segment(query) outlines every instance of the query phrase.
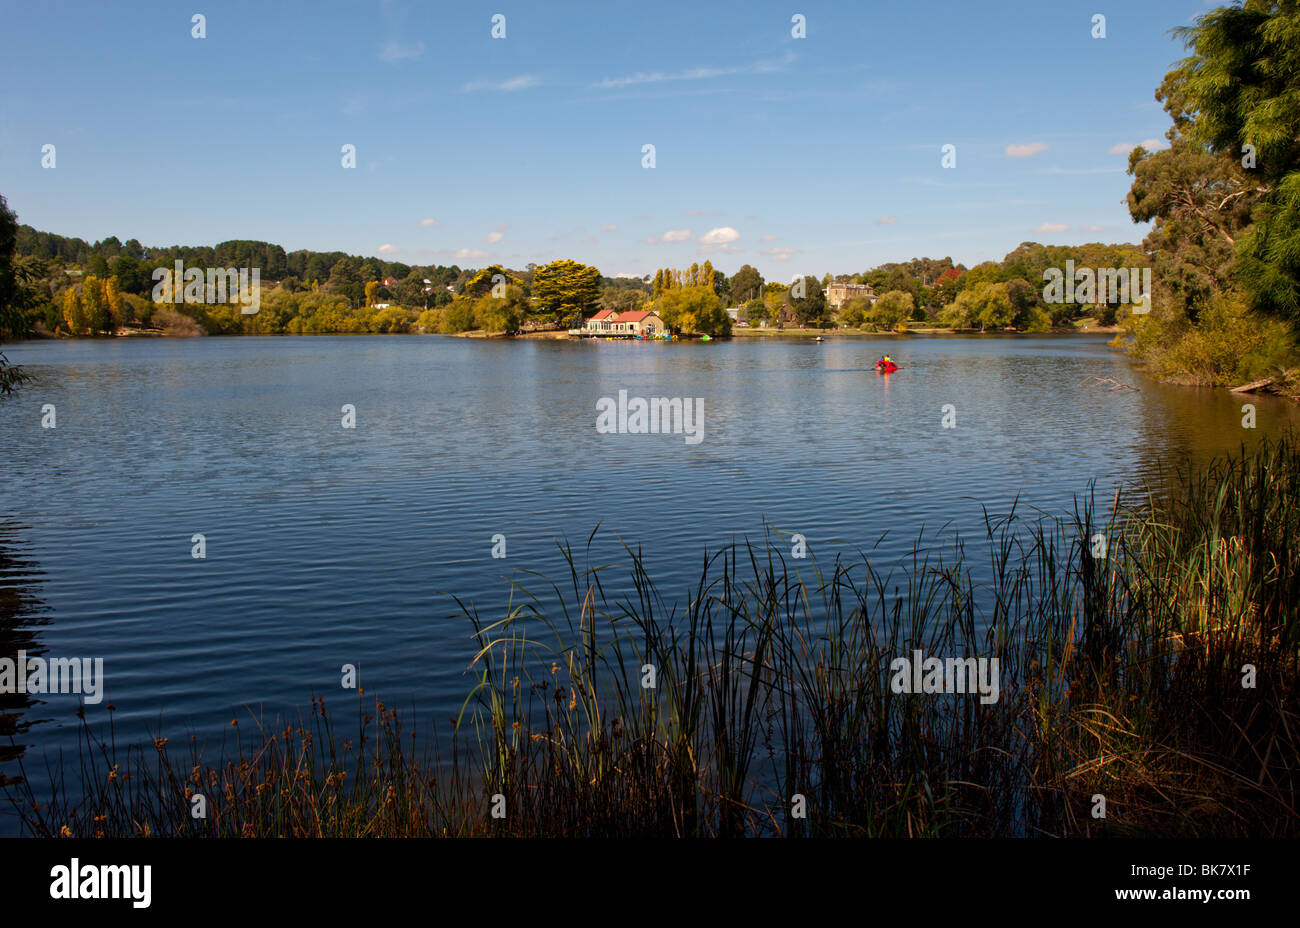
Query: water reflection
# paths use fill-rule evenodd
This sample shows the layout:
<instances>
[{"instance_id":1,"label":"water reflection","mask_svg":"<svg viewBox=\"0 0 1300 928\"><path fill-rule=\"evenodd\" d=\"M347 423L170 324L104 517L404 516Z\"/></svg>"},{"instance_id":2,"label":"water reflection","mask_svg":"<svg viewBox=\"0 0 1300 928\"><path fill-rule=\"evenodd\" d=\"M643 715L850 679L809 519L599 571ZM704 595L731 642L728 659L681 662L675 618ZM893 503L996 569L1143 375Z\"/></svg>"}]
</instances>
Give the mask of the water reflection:
<instances>
[{"instance_id":1,"label":"water reflection","mask_svg":"<svg viewBox=\"0 0 1300 928\"><path fill-rule=\"evenodd\" d=\"M49 609L35 592L43 573L21 552L18 543L19 526L12 523L0 523L0 656L15 660L20 649L30 656L44 654L44 648L38 644L37 631L49 621ZM15 773L16 761L23 756L28 746L23 739L32 725L39 720L24 716L39 701L24 693L0 693L0 786L12 785L22 781Z\"/></svg>"}]
</instances>

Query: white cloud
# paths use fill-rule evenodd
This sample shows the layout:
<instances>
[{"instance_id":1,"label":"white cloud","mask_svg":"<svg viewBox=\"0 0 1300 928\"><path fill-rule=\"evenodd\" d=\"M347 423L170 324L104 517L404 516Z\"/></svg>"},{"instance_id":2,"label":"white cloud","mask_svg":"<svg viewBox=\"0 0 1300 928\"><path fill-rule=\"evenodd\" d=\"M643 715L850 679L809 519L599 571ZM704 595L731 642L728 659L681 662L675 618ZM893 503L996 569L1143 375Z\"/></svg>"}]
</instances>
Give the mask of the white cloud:
<instances>
[{"instance_id":1,"label":"white cloud","mask_svg":"<svg viewBox=\"0 0 1300 928\"><path fill-rule=\"evenodd\" d=\"M759 253L770 257L775 261L783 262L788 260L792 255L797 253L797 249L782 247L773 247L773 248L762 251Z\"/></svg>"},{"instance_id":2,"label":"white cloud","mask_svg":"<svg viewBox=\"0 0 1300 928\"><path fill-rule=\"evenodd\" d=\"M660 238L656 239L652 238L648 240L652 243L667 243L687 241L692 238L691 232L686 228L681 230L671 230L664 233Z\"/></svg>"},{"instance_id":3,"label":"white cloud","mask_svg":"<svg viewBox=\"0 0 1300 928\"><path fill-rule=\"evenodd\" d=\"M599 240L593 235L588 235L581 240L585 243L595 243Z\"/></svg>"},{"instance_id":4,"label":"white cloud","mask_svg":"<svg viewBox=\"0 0 1300 928\"><path fill-rule=\"evenodd\" d=\"M405 44L395 41L391 41L384 44L381 48L379 55L379 60L389 62L407 59L416 59L422 56L425 48L423 41L418 41L413 44Z\"/></svg>"},{"instance_id":5,"label":"white cloud","mask_svg":"<svg viewBox=\"0 0 1300 928\"><path fill-rule=\"evenodd\" d=\"M538 85L538 79L531 75L522 75L503 81L482 81L466 83L462 87L462 92L472 92L485 90L511 92L525 89Z\"/></svg>"},{"instance_id":6,"label":"white cloud","mask_svg":"<svg viewBox=\"0 0 1300 928\"><path fill-rule=\"evenodd\" d=\"M655 72L644 72L613 79L607 78L592 86L605 89L618 88L640 84L674 81L707 79L740 74L763 73L783 70L798 57L788 51L783 58L777 61L760 61L748 66L730 67L701 67L673 73Z\"/></svg>"},{"instance_id":7,"label":"white cloud","mask_svg":"<svg viewBox=\"0 0 1300 928\"><path fill-rule=\"evenodd\" d=\"M731 227L719 227L711 230L700 238L700 242L705 245L722 245L736 241L741 237L738 231Z\"/></svg>"},{"instance_id":8,"label":"white cloud","mask_svg":"<svg viewBox=\"0 0 1300 928\"><path fill-rule=\"evenodd\" d=\"M1034 231L1038 234L1058 234L1063 233L1069 229L1068 224L1045 222Z\"/></svg>"},{"instance_id":9,"label":"white cloud","mask_svg":"<svg viewBox=\"0 0 1300 928\"><path fill-rule=\"evenodd\" d=\"M760 238L760 242L768 242L777 240L778 236L771 234L765 234Z\"/></svg>"},{"instance_id":10,"label":"white cloud","mask_svg":"<svg viewBox=\"0 0 1300 928\"><path fill-rule=\"evenodd\" d=\"M1143 141L1135 145L1131 143L1123 142L1117 143L1107 150L1109 155L1121 154L1126 155L1139 145L1148 151L1158 151L1170 147L1166 141L1159 139L1151 138Z\"/></svg>"},{"instance_id":11,"label":"white cloud","mask_svg":"<svg viewBox=\"0 0 1300 928\"><path fill-rule=\"evenodd\" d=\"M1099 233L1105 231L1105 227L1100 225L1089 225L1085 226L1081 226L1080 229L1090 233Z\"/></svg>"},{"instance_id":12,"label":"white cloud","mask_svg":"<svg viewBox=\"0 0 1300 928\"><path fill-rule=\"evenodd\" d=\"M616 224L606 224L601 227L601 231L604 233L612 233L617 231L618 227Z\"/></svg>"},{"instance_id":13,"label":"white cloud","mask_svg":"<svg viewBox=\"0 0 1300 928\"><path fill-rule=\"evenodd\" d=\"M393 254L401 251L401 249L394 245L385 243L378 248L378 254Z\"/></svg>"},{"instance_id":14,"label":"white cloud","mask_svg":"<svg viewBox=\"0 0 1300 928\"><path fill-rule=\"evenodd\" d=\"M498 231L504 232L510 229L510 225L507 223L502 223L497 226Z\"/></svg>"},{"instance_id":15,"label":"white cloud","mask_svg":"<svg viewBox=\"0 0 1300 928\"><path fill-rule=\"evenodd\" d=\"M486 235L485 242L489 244L495 244L500 242L504 237L503 233L499 232L493 232Z\"/></svg>"},{"instance_id":16,"label":"white cloud","mask_svg":"<svg viewBox=\"0 0 1300 928\"><path fill-rule=\"evenodd\" d=\"M1040 142L1018 145L1010 145L1006 146L1005 151L1006 156L1018 158L1027 157L1031 157L1047 150L1049 146Z\"/></svg>"},{"instance_id":17,"label":"white cloud","mask_svg":"<svg viewBox=\"0 0 1300 928\"><path fill-rule=\"evenodd\" d=\"M462 248L454 253L454 257L459 259L478 258L483 258L488 257L488 252L476 249Z\"/></svg>"},{"instance_id":18,"label":"white cloud","mask_svg":"<svg viewBox=\"0 0 1300 928\"><path fill-rule=\"evenodd\" d=\"M898 221L898 217L894 216L884 216L879 218L876 222L877 225L888 225L896 223Z\"/></svg>"},{"instance_id":19,"label":"white cloud","mask_svg":"<svg viewBox=\"0 0 1300 928\"><path fill-rule=\"evenodd\" d=\"M425 227L435 227L439 225L439 224L435 219L431 218L425 218L420 221L420 226Z\"/></svg>"}]
</instances>

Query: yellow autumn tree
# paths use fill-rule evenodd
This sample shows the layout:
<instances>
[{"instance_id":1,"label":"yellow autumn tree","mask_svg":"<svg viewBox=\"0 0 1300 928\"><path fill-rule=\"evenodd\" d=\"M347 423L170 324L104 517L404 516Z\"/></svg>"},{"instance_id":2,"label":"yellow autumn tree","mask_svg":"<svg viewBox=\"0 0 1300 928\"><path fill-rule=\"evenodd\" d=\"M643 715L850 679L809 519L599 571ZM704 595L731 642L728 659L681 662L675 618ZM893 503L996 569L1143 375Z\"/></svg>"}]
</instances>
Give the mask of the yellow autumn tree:
<instances>
[{"instance_id":1,"label":"yellow autumn tree","mask_svg":"<svg viewBox=\"0 0 1300 928\"><path fill-rule=\"evenodd\" d=\"M127 319L127 306L121 295L118 277L114 275L104 281L104 299L108 313L113 325L122 325Z\"/></svg>"},{"instance_id":2,"label":"yellow autumn tree","mask_svg":"<svg viewBox=\"0 0 1300 928\"><path fill-rule=\"evenodd\" d=\"M70 287L63 292L62 311L64 320L71 335L80 335L86 330L86 318L81 301L75 289Z\"/></svg>"}]
</instances>

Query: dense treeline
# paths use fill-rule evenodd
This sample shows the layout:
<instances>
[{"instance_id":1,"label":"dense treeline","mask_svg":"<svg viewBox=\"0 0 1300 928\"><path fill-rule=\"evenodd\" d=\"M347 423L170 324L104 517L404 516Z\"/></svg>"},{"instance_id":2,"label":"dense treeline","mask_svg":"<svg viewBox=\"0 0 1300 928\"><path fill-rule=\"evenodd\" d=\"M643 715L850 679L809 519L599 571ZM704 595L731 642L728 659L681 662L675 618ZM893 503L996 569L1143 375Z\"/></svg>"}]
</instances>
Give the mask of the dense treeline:
<instances>
[{"instance_id":1,"label":"dense treeline","mask_svg":"<svg viewBox=\"0 0 1300 928\"><path fill-rule=\"evenodd\" d=\"M1169 72L1155 94L1174 123L1168 133L1169 147L1154 152L1139 147L1130 154L1129 171L1134 179L1127 201L1133 220L1154 223L1144 247L1152 255L1155 298L1151 314L1128 319L1129 346L1161 376L1194 383L1227 384L1271 378L1277 390L1300 394L1300 361L1297 357L1296 330L1300 322L1300 96L1295 92L1300 68L1300 11L1293 0L1248 0L1243 4L1215 9L1177 32L1192 53Z\"/></svg>"},{"instance_id":2,"label":"dense treeline","mask_svg":"<svg viewBox=\"0 0 1300 928\"><path fill-rule=\"evenodd\" d=\"M650 279L601 277L596 268L568 260L513 271L496 264L482 269L410 265L335 252L285 251L281 246L259 241L230 241L211 246L149 248L112 237L93 244L20 226L15 232L15 262L26 270L25 334L96 335L134 327L158 329L174 334L315 334L491 331L508 335L539 326L574 325L600 307L620 312L646 309L658 313L675 332L719 336L731 334L730 306L739 308L738 318L752 325L848 326L890 331L918 323L979 330L1010 328L1034 331L1090 318L1101 324L1113 324L1123 307L1100 297L1095 304L1044 304L1041 285L1044 270L1074 261L1079 266L1141 266L1146 257L1133 246L1052 246L1026 242L999 262L986 262L969 269L947 257L885 264L854 275L803 277L791 285L770 281L747 263L730 278L707 261L682 269L662 268ZM236 305L161 300L155 270L170 272L178 260L186 268L258 268L262 284L260 312L245 316ZM872 297L858 296L836 307L826 300L825 288L835 282L870 284Z\"/></svg>"}]
</instances>

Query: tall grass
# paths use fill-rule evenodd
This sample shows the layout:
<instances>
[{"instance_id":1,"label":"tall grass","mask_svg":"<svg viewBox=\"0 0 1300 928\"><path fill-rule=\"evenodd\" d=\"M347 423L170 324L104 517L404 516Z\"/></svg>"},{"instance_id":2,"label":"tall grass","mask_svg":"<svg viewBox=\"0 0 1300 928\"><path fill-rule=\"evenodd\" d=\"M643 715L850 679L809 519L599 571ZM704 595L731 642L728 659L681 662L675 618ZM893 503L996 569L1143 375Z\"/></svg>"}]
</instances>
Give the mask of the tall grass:
<instances>
[{"instance_id":1,"label":"tall grass","mask_svg":"<svg viewBox=\"0 0 1300 928\"><path fill-rule=\"evenodd\" d=\"M11 799L34 834L739 836L1294 835L1300 832L1300 572L1294 540L1300 532L1300 448L1286 438L1174 475L1171 490L1098 506L1090 490L1063 519L986 516L985 537L935 550L916 544L906 562L884 572L870 553L828 564L792 559L778 533L705 555L691 596L670 603L656 587L638 550L627 549L626 565L594 565L565 545L566 577L552 584L539 577L516 583L505 615L483 618L470 603L458 604L476 636L475 684L440 756L438 737L417 738L391 709L359 707L356 738L343 738L319 701L299 725L257 733L209 763L192 738L182 760L165 744L126 753L87 738L75 787L54 775L54 800L38 806L28 776ZM918 648L927 656L998 658L1000 698L986 705L974 694L895 693L890 663ZM195 792L207 798L206 819L190 814ZM978 548L989 563L978 572L969 552Z\"/></svg>"}]
</instances>

